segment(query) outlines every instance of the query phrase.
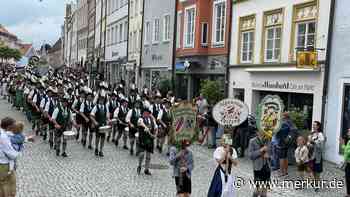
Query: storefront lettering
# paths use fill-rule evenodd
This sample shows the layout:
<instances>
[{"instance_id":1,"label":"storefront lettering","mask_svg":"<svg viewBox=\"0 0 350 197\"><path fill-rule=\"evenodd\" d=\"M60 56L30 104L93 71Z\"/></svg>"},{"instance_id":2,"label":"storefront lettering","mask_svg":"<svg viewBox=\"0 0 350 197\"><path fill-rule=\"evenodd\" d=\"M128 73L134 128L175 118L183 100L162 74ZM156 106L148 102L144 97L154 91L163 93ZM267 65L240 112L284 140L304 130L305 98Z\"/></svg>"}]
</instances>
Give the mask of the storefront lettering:
<instances>
[{"instance_id":1,"label":"storefront lettering","mask_svg":"<svg viewBox=\"0 0 350 197\"><path fill-rule=\"evenodd\" d=\"M265 81L263 82L252 82L252 87L255 88L260 88L273 89L277 89L294 90L313 91L314 91L315 87L314 85L302 84L298 84L290 82L277 82L279 81L273 82L269 81Z\"/></svg>"},{"instance_id":2,"label":"storefront lettering","mask_svg":"<svg viewBox=\"0 0 350 197\"><path fill-rule=\"evenodd\" d=\"M152 60L154 61L158 61L162 60L162 56L161 55L157 55L155 54L153 55L152 56Z\"/></svg>"}]
</instances>

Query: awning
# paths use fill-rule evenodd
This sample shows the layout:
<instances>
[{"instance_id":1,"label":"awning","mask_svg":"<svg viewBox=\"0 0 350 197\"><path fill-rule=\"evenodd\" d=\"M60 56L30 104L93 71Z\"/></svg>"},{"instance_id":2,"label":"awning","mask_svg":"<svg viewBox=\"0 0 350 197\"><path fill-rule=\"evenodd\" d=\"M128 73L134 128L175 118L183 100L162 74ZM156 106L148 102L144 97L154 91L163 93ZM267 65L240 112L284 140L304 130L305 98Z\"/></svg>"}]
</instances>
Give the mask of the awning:
<instances>
[{"instance_id":1,"label":"awning","mask_svg":"<svg viewBox=\"0 0 350 197\"><path fill-rule=\"evenodd\" d=\"M254 67L256 68L246 68L245 71L250 72L307 72L316 72L320 71L319 69L305 68L287 67L264 67L260 68Z\"/></svg>"}]
</instances>

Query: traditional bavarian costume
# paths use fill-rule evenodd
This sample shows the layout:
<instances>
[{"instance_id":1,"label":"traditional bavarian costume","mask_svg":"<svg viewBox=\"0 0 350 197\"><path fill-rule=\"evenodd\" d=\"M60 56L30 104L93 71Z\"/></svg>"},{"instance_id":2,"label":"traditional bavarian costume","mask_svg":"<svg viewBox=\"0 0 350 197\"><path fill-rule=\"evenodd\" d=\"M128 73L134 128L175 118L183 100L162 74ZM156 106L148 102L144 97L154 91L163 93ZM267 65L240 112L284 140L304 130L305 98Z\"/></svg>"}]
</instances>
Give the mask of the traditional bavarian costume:
<instances>
[{"instance_id":1,"label":"traditional bavarian costume","mask_svg":"<svg viewBox=\"0 0 350 197\"><path fill-rule=\"evenodd\" d=\"M137 172L139 175L141 171L141 167L145 156L146 154L145 165L145 171L144 171L146 175L152 175L149 171L151 156L153 152L154 148L154 136L156 133L157 126L156 123L152 117L150 116L148 117L144 116L140 118L139 118L138 122L139 132L139 163L138 165ZM150 113L150 109L144 109L144 113Z\"/></svg>"},{"instance_id":2,"label":"traditional bavarian costume","mask_svg":"<svg viewBox=\"0 0 350 197\"><path fill-rule=\"evenodd\" d=\"M170 133L170 131L172 124L172 115L170 110L170 106L169 108L165 107L163 107L161 111L158 113L157 120L159 127L157 139L157 147L160 153L162 152L163 146L164 145L166 136ZM164 102L163 100L164 105L168 105L171 106L171 105L170 101L165 99Z\"/></svg>"},{"instance_id":3,"label":"traditional bavarian costume","mask_svg":"<svg viewBox=\"0 0 350 197\"><path fill-rule=\"evenodd\" d=\"M115 142L115 145L118 146L119 141L123 134L123 140L124 144L123 147L126 151L128 148L126 144L127 144L127 131L125 130L128 125L128 124L126 121L126 116L129 110L127 107L127 99L122 99L122 103L114 112L114 113L113 117L117 119L118 121L117 128L118 126L118 134L117 138Z\"/></svg>"},{"instance_id":4,"label":"traditional bavarian costume","mask_svg":"<svg viewBox=\"0 0 350 197\"><path fill-rule=\"evenodd\" d=\"M115 92L113 92L112 95L107 104L108 109L111 114L110 113L110 117L113 117L113 114L114 112L119 106L120 105L117 99L117 93ZM115 140L115 136L117 131L117 124L114 124L112 127L112 132L108 135L107 139L108 143L111 137L112 138L112 142L116 141Z\"/></svg>"},{"instance_id":5,"label":"traditional bavarian costume","mask_svg":"<svg viewBox=\"0 0 350 197\"><path fill-rule=\"evenodd\" d=\"M72 120L71 117L71 112L68 106L68 99L64 98L62 102L58 104L56 108L53 113L52 119L56 121L56 123L62 128L56 128L55 131L55 142L56 156L59 156L61 143L62 142L62 155L63 157L67 157L66 151L67 143L67 139L64 138L63 132L66 131L70 124ZM67 103L65 105L67 106L64 106L63 102ZM62 140L63 137L63 141L60 140Z\"/></svg>"},{"instance_id":6,"label":"traditional bavarian costume","mask_svg":"<svg viewBox=\"0 0 350 197\"><path fill-rule=\"evenodd\" d=\"M40 108L41 113L40 130L43 136L43 140L45 141L47 137L47 128L49 121L50 120L46 117L44 111L45 113L45 108L47 101L48 103L49 98L47 94L45 93L43 94L42 94L39 108Z\"/></svg>"},{"instance_id":7,"label":"traditional bavarian costume","mask_svg":"<svg viewBox=\"0 0 350 197\"><path fill-rule=\"evenodd\" d=\"M46 103L45 108L44 110L48 117L50 122L49 123L49 141L50 149L52 149L54 144L54 132L55 128L53 123L50 119L52 118L53 114L54 111L57 106L58 102L56 98L55 97L57 96L52 95L52 96L48 98L48 102ZM51 90L53 94L57 94L57 91L50 89L50 92Z\"/></svg>"},{"instance_id":8,"label":"traditional bavarian costume","mask_svg":"<svg viewBox=\"0 0 350 197\"><path fill-rule=\"evenodd\" d=\"M82 126L85 121L83 117L81 116L80 111L81 104L84 102L85 92L83 91L81 91L80 96L76 96L72 105L72 109L76 114L75 119L77 124L79 128L77 130L76 140L80 139L79 138L80 128L82 131ZM82 140L83 142L83 139Z\"/></svg>"},{"instance_id":9,"label":"traditional bavarian costume","mask_svg":"<svg viewBox=\"0 0 350 197\"><path fill-rule=\"evenodd\" d=\"M129 125L129 133L130 151L130 155L133 155L134 153L135 135L138 131L138 126L137 128L139 118L141 117L141 105L143 104L139 100L135 102L138 103L133 109L129 110L125 119L126 121ZM136 143L136 149L138 145Z\"/></svg>"},{"instance_id":10,"label":"traditional bavarian costume","mask_svg":"<svg viewBox=\"0 0 350 197\"><path fill-rule=\"evenodd\" d=\"M85 148L86 144L87 136L89 130L89 144L88 148L91 149L92 149L92 141L94 129L93 131L92 127L92 123L90 118L90 114L93 107L93 103L91 100L87 99L81 103L80 108L80 113L84 114L87 119L86 121L83 117L82 120L82 144ZM92 93L91 92L87 92L87 95L91 97L92 95Z\"/></svg>"},{"instance_id":11,"label":"traditional bavarian costume","mask_svg":"<svg viewBox=\"0 0 350 197\"><path fill-rule=\"evenodd\" d=\"M103 101L103 103L99 103L95 105L90 114L96 120L97 124L96 126L95 124L95 134L96 132L95 141L95 155L103 157L103 150L106 134L104 133L99 132L99 127L106 126L108 122L109 113L108 109L104 103ZM105 99L104 97L100 97L99 100L101 99Z\"/></svg>"}]
</instances>

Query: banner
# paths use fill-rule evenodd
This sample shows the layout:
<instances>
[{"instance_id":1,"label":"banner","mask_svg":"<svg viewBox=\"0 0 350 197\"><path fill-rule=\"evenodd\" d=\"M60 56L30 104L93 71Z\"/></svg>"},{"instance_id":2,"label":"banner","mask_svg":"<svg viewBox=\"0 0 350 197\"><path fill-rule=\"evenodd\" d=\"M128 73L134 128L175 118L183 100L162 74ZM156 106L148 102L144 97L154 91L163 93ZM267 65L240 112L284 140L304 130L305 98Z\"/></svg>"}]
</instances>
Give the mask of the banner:
<instances>
[{"instance_id":1,"label":"banner","mask_svg":"<svg viewBox=\"0 0 350 197\"><path fill-rule=\"evenodd\" d=\"M177 144L181 143L181 141L185 139L188 140L193 141L195 136L196 121L197 111L196 107L195 107L190 103L180 103L179 105L172 107L172 110L171 110L173 117L172 133L171 138L172 136L172 141L176 143Z\"/></svg>"},{"instance_id":2,"label":"banner","mask_svg":"<svg viewBox=\"0 0 350 197\"><path fill-rule=\"evenodd\" d=\"M241 101L237 99L229 99L231 98L222 100L215 105L212 112L213 116L213 117L218 124L224 126L229 126L234 127L239 125L243 123L247 118L249 114L249 110L247 105Z\"/></svg>"},{"instance_id":3,"label":"banner","mask_svg":"<svg viewBox=\"0 0 350 197\"><path fill-rule=\"evenodd\" d=\"M284 106L283 102L279 96L275 95L267 95L262 101L259 105L257 111L257 125L259 132L262 132L265 138L269 140L271 140L271 139L273 135L274 134L280 130L281 124L282 114L284 110Z\"/></svg>"}]
</instances>

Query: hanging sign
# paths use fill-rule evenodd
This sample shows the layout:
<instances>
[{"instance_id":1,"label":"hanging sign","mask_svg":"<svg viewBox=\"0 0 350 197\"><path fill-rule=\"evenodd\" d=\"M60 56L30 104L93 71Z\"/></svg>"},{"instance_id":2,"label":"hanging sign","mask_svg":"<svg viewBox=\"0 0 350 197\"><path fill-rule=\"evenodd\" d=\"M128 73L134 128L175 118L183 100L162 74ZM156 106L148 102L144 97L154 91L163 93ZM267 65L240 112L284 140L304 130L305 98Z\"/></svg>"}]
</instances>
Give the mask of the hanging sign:
<instances>
[{"instance_id":1,"label":"hanging sign","mask_svg":"<svg viewBox=\"0 0 350 197\"><path fill-rule=\"evenodd\" d=\"M212 112L213 116L213 117L218 124L224 126L228 126L233 127L237 126L241 124L247 119L249 112L248 106L244 103L241 101L237 99L233 99L229 98L230 99L226 99L222 100L215 105Z\"/></svg>"},{"instance_id":2,"label":"hanging sign","mask_svg":"<svg viewBox=\"0 0 350 197\"><path fill-rule=\"evenodd\" d=\"M259 132L262 132L265 138L269 140L271 140L272 136L280 130L281 126L282 114L284 109L284 105L283 102L279 96L275 95L267 95L262 101L259 105L257 111L257 125Z\"/></svg>"}]
</instances>

